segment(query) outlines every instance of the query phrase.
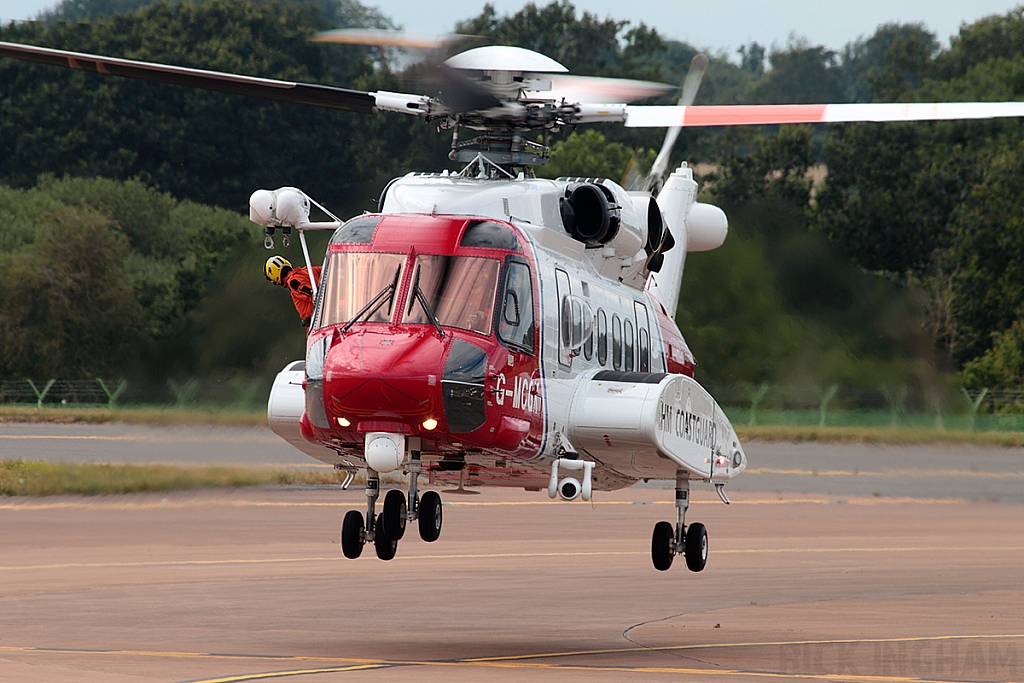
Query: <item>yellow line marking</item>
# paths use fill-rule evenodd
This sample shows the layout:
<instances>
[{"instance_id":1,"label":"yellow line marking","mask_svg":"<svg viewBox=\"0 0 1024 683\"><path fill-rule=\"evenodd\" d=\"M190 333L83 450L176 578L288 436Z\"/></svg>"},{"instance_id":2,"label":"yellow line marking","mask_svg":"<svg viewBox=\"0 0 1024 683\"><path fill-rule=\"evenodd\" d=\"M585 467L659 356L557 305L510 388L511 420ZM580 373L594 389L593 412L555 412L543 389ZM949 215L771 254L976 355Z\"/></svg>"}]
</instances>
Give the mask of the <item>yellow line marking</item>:
<instances>
[{"instance_id":1,"label":"yellow line marking","mask_svg":"<svg viewBox=\"0 0 1024 683\"><path fill-rule=\"evenodd\" d=\"M967 469L908 469L898 470L894 469L884 470L855 471L851 470L816 470L794 469L756 468L744 470L746 474L755 474L837 477L841 476L862 477L965 477L998 478L1024 478L1024 472L1016 471L979 471Z\"/></svg>"},{"instance_id":2,"label":"yellow line marking","mask_svg":"<svg viewBox=\"0 0 1024 683\"><path fill-rule=\"evenodd\" d=\"M342 556L332 557L270 558L223 560L183 560L123 562L69 563L0 566L0 571L113 568L136 568L186 566L218 566L309 563L314 562L337 562L343 560ZM717 549L714 553L726 555L767 554L801 554L928 552L1024 552L1024 546L999 546L965 547L933 546L929 547L844 547ZM613 556L641 556L649 554L644 551L581 551L573 552L472 553L397 556L394 561L483 559L508 559L515 558L530 559Z\"/></svg>"},{"instance_id":3,"label":"yellow line marking","mask_svg":"<svg viewBox=\"0 0 1024 683\"><path fill-rule=\"evenodd\" d=\"M781 641L695 644L672 646L615 648L460 659L452 661L413 660L300 656L286 656L165 651L103 650L0 646L0 652L19 653L153 657L165 658L279 661L318 661L344 663L344 666L309 668L232 675L200 680L193 683L231 683L318 674L375 669L397 666L460 667L635 673L656 673L801 679L805 680L887 682L899 683L926 680L936 683L944 683L943 679L898 676L821 673L823 674L685 667L617 666L596 666L534 662L528 660L638 653L815 645L927 642L985 640L1009 640L1024 639L1024 634L983 634L979 635L950 635L919 637Z\"/></svg>"},{"instance_id":4,"label":"yellow line marking","mask_svg":"<svg viewBox=\"0 0 1024 683\"><path fill-rule=\"evenodd\" d=\"M192 683L242 683L246 681L252 681L306 675L354 671L385 668L393 665L386 663L372 663L352 666L297 670L246 674L195 681Z\"/></svg>"}]
</instances>

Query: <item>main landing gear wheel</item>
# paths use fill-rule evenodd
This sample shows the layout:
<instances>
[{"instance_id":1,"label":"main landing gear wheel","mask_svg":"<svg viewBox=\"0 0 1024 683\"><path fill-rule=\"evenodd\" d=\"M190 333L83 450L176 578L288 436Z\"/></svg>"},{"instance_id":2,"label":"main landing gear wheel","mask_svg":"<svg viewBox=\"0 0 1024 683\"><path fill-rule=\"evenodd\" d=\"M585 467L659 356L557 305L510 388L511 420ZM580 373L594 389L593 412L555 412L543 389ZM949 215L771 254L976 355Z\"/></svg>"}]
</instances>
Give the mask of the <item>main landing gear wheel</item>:
<instances>
[{"instance_id":1,"label":"main landing gear wheel","mask_svg":"<svg viewBox=\"0 0 1024 683\"><path fill-rule=\"evenodd\" d=\"M674 530L672 524L666 521L661 521L656 524L653 532L651 550L653 563L655 568L660 571L666 571L671 567L673 560L674 554L672 546L674 541Z\"/></svg>"},{"instance_id":2,"label":"main landing gear wheel","mask_svg":"<svg viewBox=\"0 0 1024 683\"><path fill-rule=\"evenodd\" d=\"M390 538L387 533L384 523L384 515L382 512L376 520L375 535L374 541L376 553L378 558L386 561L394 558L397 551L398 540Z\"/></svg>"},{"instance_id":3,"label":"main landing gear wheel","mask_svg":"<svg viewBox=\"0 0 1024 683\"><path fill-rule=\"evenodd\" d=\"M407 507L405 494L398 490L392 489L386 493L383 509L383 528L388 538L397 541L403 538L405 531L407 519Z\"/></svg>"},{"instance_id":4,"label":"main landing gear wheel","mask_svg":"<svg viewBox=\"0 0 1024 683\"><path fill-rule=\"evenodd\" d=\"M708 538L706 530L703 524L699 523L692 523L687 529L685 537L685 546L684 551L687 568L694 572L701 572L705 567L708 554Z\"/></svg>"},{"instance_id":5,"label":"main landing gear wheel","mask_svg":"<svg viewBox=\"0 0 1024 683\"><path fill-rule=\"evenodd\" d=\"M434 491L427 491L421 498L418 508L418 523L421 539L426 542L435 542L439 537L442 525L442 503L439 494Z\"/></svg>"},{"instance_id":6,"label":"main landing gear wheel","mask_svg":"<svg viewBox=\"0 0 1024 683\"><path fill-rule=\"evenodd\" d=\"M364 527L363 516L359 511L353 510L349 510L344 518L341 533L341 542L343 553L347 559L355 559L359 557L363 549L363 538L362 538Z\"/></svg>"}]
</instances>

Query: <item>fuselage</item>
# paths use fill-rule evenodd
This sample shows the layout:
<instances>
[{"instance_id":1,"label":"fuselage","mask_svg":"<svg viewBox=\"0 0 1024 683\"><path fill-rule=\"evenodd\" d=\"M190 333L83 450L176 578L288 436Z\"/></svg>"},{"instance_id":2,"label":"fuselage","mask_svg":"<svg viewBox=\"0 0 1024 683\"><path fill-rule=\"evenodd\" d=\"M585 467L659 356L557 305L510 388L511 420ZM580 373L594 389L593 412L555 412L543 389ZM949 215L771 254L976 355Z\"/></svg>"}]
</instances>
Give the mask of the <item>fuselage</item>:
<instances>
[{"instance_id":1,"label":"fuselage","mask_svg":"<svg viewBox=\"0 0 1024 683\"><path fill-rule=\"evenodd\" d=\"M374 431L421 438L424 466L431 480L538 488L546 486L551 462L569 447L574 396L579 393L581 380L602 373L618 382L655 384L667 375L693 376L694 360L667 308L648 292L601 275L578 241L540 225L485 216L387 213L359 216L336 230L328 247L303 371L305 402L300 428L313 456L344 468L363 468L364 435ZM595 461L594 489L616 489L646 478L673 478L678 465L649 446L603 435L589 448L578 448L582 457Z\"/></svg>"}]
</instances>

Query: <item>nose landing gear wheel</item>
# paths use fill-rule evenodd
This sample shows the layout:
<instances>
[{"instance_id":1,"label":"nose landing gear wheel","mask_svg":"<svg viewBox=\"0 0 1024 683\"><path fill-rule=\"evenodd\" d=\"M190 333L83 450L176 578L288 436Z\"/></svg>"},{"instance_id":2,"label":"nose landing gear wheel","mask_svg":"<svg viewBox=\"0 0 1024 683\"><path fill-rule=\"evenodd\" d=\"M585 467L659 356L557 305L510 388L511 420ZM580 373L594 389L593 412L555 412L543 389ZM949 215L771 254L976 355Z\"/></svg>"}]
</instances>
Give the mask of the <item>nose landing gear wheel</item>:
<instances>
[{"instance_id":1,"label":"nose landing gear wheel","mask_svg":"<svg viewBox=\"0 0 1024 683\"><path fill-rule=\"evenodd\" d=\"M701 572L705 567L708 554L708 539L706 530L703 524L699 523L692 523L687 529L685 540L685 558L688 569L694 572Z\"/></svg>"},{"instance_id":2,"label":"nose landing gear wheel","mask_svg":"<svg viewBox=\"0 0 1024 683\"><path fill-rule=\"evenodd\" d=\"M396 541L401 540L405 532L407 517L407 506L405 496L400 490L391 489L387 493L384 500L383 513L384 527L387 537Z\"/></svg>"},{"instance_id":3,"label":"nose landing gear wheel","mask_svg":"<svg viewBox=\"0 0 1024 683\"><path fill-rule=\"evenodd\" d=\"M440 495L434 491L428 491L423 495L418 507L418 523L420 536L424 542L435 542L439 537L442 525L442 505Z\"/></svg>"},{"instance_id":4,"label":"nose landing gear wheel","mask_svg":"<svg viewBox=\"0 0 1024 683\"><path fill-rule=\"evenodd\" d=\"M389 538L384 523L384 516L381 512L376 521L374 545L378 559L388 561L395 557L397 550L398 540Z\"/></svg>"},{"instance_id":5,"label":"nose landing gear wheel","mask_svg":"<svg viewBox=\"0 0 1024 683\"><path fill-rule=\"evenodd\" d=\"M347 559L355 559L359 557L363 549L363 542L362 535L364 527L363 516L359 511L353 510L349 510L344 518L341 533L341 542L343 553Z\"/></svg>"},{"instance_id":6,"label":"nose landing gear wheel","mask_svg":"<svg viewBox=\"0 0 1024 683\"><path fill-rule=\"evenodd\" d=\"M656 569L660 571L666 571L671 567L673 560L673 555L672 546L674 539L674 530L672 524L666 521L661 521L656 524L652 535L652 543L651 548L653 564Z\"/></svg>"}]
</instances>

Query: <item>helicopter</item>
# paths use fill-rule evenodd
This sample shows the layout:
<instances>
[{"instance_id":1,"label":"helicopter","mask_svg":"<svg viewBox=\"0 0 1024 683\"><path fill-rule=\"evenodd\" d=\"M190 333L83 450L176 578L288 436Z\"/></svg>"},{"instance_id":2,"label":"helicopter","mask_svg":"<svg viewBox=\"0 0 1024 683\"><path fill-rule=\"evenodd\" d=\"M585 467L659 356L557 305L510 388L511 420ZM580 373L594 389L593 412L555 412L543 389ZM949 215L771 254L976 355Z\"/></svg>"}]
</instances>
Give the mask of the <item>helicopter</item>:
<instances>
[{"instance_id":1,"label":"helicopter","mask_svg":"<svg viewBox=\"0 0 1024 683\"><path fill-rule=\"evenodd\" d=\"M0 56L97 73L361 113L393 112L420 117L453 135L449 160L463 164L461 172L409 173L384 187L376 212L342 220L297 188L258 189L250 197L250 219L265 229L265 245L272 249L278 229L285 245L297 231L307 267L313 267L305 234L321 230L331 232L319 282L313 281L315 304L304 358L290 363L275 377L267 407L270 428L297 449L346 473L345 488L364 470L366 508L347 512L341 527L341 551L353 560L371 543L379 559L393 559L409 525L415 523L422 541L436 542L442 529L442 500L433 487L515 486L570 502L651 480L674 480L675 521L657 521L651 536L651 562L662 572L681 554L689 571L702 572L708 559L708 535L703 523L687 521L691 483L707 483L729 504L724 487L747 468L747 456L725 412L694 378L696 361L674 320L687 253L716 249L727 238L728 220L719 207L696 201L698 186L687 163L669 170L671 150L682 127L873 121L919 121L1024 116L1024 102L693 106L708 59L694 57L676 105L631 104L669 90L664 84L572 76L556 61L533 51L507 46L482 46L458 53L437 66L430 94L359 91L87 54L0 42ZM608 178L536 178L533 169L549 160L549 136L583 124L604 122L669 130L648 177L626 188ZM381 474L407 473L408 490L390 488L381 499ZM353 42L351 33L331 32L320 39ZM332 220L311 221L314 205Z\"/></svg>"}]
</instances>

